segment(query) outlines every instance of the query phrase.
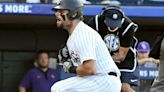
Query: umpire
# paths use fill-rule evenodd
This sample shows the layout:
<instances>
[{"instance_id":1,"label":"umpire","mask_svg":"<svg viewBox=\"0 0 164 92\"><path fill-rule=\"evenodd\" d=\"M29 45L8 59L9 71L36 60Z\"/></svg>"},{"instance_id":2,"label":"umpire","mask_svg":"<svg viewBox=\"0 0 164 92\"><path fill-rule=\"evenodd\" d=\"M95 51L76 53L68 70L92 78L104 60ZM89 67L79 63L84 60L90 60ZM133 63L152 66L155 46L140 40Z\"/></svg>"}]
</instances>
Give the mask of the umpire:
<instances>
[{"instance_id":1,"label":"umpire","mask_svg":"<svg viewBox=\"0 0 164 92\"><path fill-rule=\"evenodd\" d=\"M102 14L96 16L89 20L88 25L90 26L98 32L104 40L112 57L119 68L121 72L122 91L123 92L136 92L130 87L133 86L137 86L139 81L138 78L139 73L137 67L136 51L135 47L137 43L137 39L134 36L136 31L138 27L138 25L133 22L126 16L125 15L121 8L117 6L109 6L105 8L104 7Z\"/></svg>"}]
</instances>

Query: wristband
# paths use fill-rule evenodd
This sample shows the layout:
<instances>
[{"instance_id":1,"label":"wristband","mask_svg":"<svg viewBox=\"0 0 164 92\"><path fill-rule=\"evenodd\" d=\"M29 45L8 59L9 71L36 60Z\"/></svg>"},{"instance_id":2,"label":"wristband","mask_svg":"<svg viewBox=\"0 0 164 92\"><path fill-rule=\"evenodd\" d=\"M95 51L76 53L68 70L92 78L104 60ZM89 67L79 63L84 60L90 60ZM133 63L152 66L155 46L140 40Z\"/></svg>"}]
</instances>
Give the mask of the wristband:
<instances>
[{"instance_id":1,"label":"wristband","mask_svg":"<svg viewBox=\"0 0 164 92\"><path fill-rule=\"evenodd\" d=\"M78 68L75 66L71 66L69 69L69 73L72 73L77 74L76 69Z\"/></svg>"}]
</instances>

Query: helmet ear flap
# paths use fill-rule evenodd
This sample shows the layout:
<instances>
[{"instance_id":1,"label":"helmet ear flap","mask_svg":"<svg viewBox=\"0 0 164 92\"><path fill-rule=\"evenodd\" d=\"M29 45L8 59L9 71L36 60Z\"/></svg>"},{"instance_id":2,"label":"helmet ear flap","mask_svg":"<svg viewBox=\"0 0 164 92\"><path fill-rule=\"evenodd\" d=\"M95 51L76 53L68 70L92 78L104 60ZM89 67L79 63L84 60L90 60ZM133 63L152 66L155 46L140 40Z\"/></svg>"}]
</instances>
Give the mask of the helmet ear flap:
<instances>
[{"instance_id":1,"label":"helmet ear flap","mask_svg":"<svg viewBox=\"0 0 164 92\"><path fill-rule=\"evenodd\" d=\"M69 13L67 15L70 20L76 19L80 19L81 20L83 14L82 9L83 8L78 8L78 9L71 11L69 11Z\"/></svg>"},{"instance_id":2,"label":"helmet ear flap","mask_svg":"<svg viewBox=\"0 0 164 92\"><path fill-rule=\"evenodd\" d=\"M67 15L70 20L72 20L73 19L72 14L73 14L72 11L69 11L69 13Z\"/></svg>"}]
</instances>

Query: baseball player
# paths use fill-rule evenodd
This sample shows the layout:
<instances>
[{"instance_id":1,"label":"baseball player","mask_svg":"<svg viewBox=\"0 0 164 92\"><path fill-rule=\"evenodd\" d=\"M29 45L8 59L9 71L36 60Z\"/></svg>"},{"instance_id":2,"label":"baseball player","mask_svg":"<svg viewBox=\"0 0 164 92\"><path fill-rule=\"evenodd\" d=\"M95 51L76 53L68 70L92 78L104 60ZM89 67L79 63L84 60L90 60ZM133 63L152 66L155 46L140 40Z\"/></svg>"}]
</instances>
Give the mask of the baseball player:
<instances>
[{"instance_id":1,"label":"baseball player","mask_svg":"<svg viewBox=\"0 0 164 92\"><path fill-rule=\"evenodd\" d=\"M109 51L120 70L121 72L122 91L123 92L134 92L134 90L129 86L132 85L138 85L138 77L139 73L136 68L137 66L136 51L135 47L137 43L137 39L134 37L135 31L136 31L138 27L137 24L133 23L129 18L125 16L122 10L117 6L109 6L104 8L102 14L96 16L89 20L88 25L95 29L101 36L104 40Z\"/></svg>"},{"instance_id":2,"label":"baseball player","mask_svg":"<svg viewBox=\"0 0 164 92\"><path fill-rule=\"evenodd\" d=\"M51 92L120 92L121 90L120 72L116 65L112 59L104 42L101 37L97 32L87 25L81 20L83 16L83 4L77 0L62 0L59 5L51 9L55 11L57 27L61 27L68 31L69 35L69 37L66 44L70 58L69 60L65 61L64 60L63 67L65 72L68 73L72 73L77 74L77 76L68 78L64 80L62 80L54 84L51 88Z\"/></svg>"}]
</instances>

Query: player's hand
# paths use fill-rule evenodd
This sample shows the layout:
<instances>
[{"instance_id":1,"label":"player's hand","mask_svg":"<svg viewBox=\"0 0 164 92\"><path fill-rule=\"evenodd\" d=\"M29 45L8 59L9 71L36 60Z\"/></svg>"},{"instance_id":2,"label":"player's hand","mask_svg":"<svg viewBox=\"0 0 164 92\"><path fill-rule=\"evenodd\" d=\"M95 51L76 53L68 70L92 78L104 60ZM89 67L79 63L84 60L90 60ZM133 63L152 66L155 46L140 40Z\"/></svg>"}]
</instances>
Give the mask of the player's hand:
<instances>
[{"instance_id":1,"label":"player's hand","mask_svg":"<svg viewBox=\"0 0 164 92\"><path fill-rule=\"evenodd\" d=\"M160 61L159 59L154 59L153 57L152 62L153 63L157 65L159 65Z\"/></svg>"},{"instance_id":2,"label":"player's hand","mask_svg":"<svg viewBox=\"0 0 164 92\"><path fill-rule=\"evenodd\" d=\"M63 62L67 61L67 60L69 57L69 53L67 47L65 45L65 47L59 50L58 58L59 62L59 63L63 63Z\"/></svg>"},{"instance_id":3,"label":"player's hand","mask_svg":"<svg viewBox=\"0 0 164 92\"><path fill-rule=\"evenodd\" d=\"M64 72L69 73L70 66L71 68L73 65L70 59L69 58L67 62L66 60L63 64L63 66Z\"/></svg>"},{"instance_id":4,"label":"player's hand","mask_svg":"<svg viewBox=\"0 0 164 92\"><path fill-rule=\"evenodd\" d=\"M148 61L157 65L158 66L160 62L160 60L159 59L155 59L151 57L149 57L148 59L147 57L147 62ZM146 62L146 61L145 61L145 62Z\"/></svg>"}]
</instances>

